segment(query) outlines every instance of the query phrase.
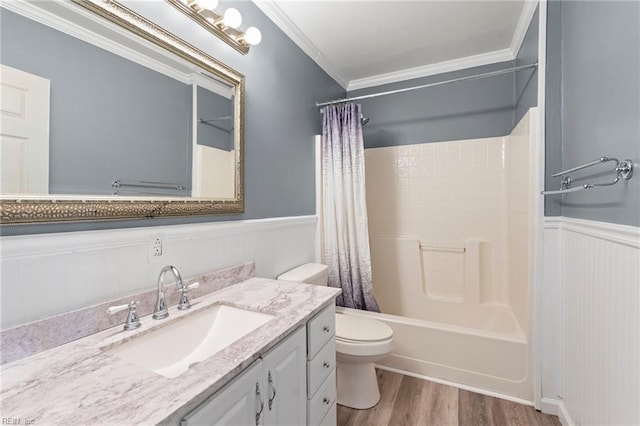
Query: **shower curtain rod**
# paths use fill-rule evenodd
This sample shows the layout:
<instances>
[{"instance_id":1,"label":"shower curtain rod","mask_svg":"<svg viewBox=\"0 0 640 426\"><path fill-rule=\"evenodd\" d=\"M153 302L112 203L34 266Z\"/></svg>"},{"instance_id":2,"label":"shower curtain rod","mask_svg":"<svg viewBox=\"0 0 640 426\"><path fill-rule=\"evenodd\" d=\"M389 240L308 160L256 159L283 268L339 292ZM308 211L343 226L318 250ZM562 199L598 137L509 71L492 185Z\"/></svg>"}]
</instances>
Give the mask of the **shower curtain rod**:
<instances>
[{"instance_id":1,"label":"shower curtain rod","mask_svg":"<svg viewBox=\"0 0 640 426\"><path fill-rule=\"evenodd\" d=\"M316 103L316 107L319 107L353 101L400 93L426 88L433 87L450 83L472 80L499 75L530 68L537 68L538 64L537 62L531 64L514 67L497 71L490 72L453 79L400 89L394 90L347 98L329 101L328 102Z\"/></svg>"}]
</instances>

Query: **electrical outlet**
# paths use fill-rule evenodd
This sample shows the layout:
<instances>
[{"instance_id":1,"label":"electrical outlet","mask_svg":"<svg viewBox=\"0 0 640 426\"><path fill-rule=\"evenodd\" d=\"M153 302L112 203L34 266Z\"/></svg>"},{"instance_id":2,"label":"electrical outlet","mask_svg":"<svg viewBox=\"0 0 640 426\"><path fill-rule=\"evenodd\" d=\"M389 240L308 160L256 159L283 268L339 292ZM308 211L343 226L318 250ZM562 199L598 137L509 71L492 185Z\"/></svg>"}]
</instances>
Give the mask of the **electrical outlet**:
<instances>
[{"instance_id":1,"label":"electrical outlet","mask_svg":"<svg viewBox=\"0 0 640 426\"><path fill-rule=\"evenodd\" d=\"M163 255L163 236L159 234L154 236L153 236L149 242L148 247L148 259L150 263L158 262Z\"/></svg>"}]
</instances>

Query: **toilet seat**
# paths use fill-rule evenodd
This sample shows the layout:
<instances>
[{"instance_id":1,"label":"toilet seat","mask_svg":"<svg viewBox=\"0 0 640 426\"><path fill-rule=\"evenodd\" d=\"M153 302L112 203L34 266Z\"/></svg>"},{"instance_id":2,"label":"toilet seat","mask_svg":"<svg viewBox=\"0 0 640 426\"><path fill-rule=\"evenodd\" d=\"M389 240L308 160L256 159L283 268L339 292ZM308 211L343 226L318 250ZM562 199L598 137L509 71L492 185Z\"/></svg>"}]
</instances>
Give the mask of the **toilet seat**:
<instances>
[{"instance_id":1,"label":"toilet seat","mask_svg":"<svg viewBox=\"0 0 640 426\"><path fill-rule=\"evenodd\" d=\"M393 338L387 340L376 342L361 342L357 343L347 342L337 339L335 340L336 353L338 360L342 359L341 355L356 357L352 362L364 362L364 358L372 357L376 357L389 354L393 349Z\"/></svg>"},{"instance_id":2,"label":"toilet seat","mask_svg":"<svg viewBox=\"0 0 640 426\"><path fill-rule=\"evenodd\" d=\"M358 343L370 343L386 341L393 337L393 331L389 326L382 322L374 319L345 314L336 313L335 324L335 332L336 340L340 340L345 342L357 344Z\"/></svg>"},{"instance_id":3,"label":"toilet seat","mask_svg":"<svg viewBox=\"0 0 640 426\"><path fill-rule=\"evenodd\" d=\"M357 357L374 357L391 352L393 348L393 331L389 326L378 320L350 315L340 314L336 314L336 322L335 335L336 351L338 355L342 354Z\"/></svg>"}]
</instances>

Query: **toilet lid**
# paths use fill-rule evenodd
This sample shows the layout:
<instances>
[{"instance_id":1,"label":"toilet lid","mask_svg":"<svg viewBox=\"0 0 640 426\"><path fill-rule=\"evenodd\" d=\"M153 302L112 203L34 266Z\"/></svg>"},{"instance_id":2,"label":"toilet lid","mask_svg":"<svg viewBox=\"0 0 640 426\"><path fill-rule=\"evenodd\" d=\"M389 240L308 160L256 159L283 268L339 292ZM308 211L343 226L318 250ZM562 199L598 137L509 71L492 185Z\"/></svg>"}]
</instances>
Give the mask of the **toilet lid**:
<instances>
[{"instance_id":1,"label":"toilet lid","mask_svg":"<svg viewBox=\"0 0 640 426\"><path fill-rule=\"evenodd\" d=\"M348 341L373 342L381 341L390 339L393 335L393 331L389 326L378 320L351 315L337 313L335 319L336 323L335 330L335 334L337 339Z\"/></svg>"}]
</instances>

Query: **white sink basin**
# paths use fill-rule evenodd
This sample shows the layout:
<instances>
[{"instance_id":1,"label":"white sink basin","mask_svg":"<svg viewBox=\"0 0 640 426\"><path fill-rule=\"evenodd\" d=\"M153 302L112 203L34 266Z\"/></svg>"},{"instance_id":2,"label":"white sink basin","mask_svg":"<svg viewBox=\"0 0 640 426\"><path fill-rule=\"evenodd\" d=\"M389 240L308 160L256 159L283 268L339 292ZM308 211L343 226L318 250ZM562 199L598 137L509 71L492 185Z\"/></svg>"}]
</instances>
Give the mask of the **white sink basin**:
<instances>
[{"instance_id":1,"label":"white sink basin","mask_svg":"<svg viewBox=\"0 0 640 426\"><path fill-rule=\"evenodd\" d=\"M173 323L133 339L105 351L110 354L166 377L174 378L188 370L190 366L206 359L272 319L272 315L219 304L216 304L178 320Z\"/></svg>"}]
</instances>

